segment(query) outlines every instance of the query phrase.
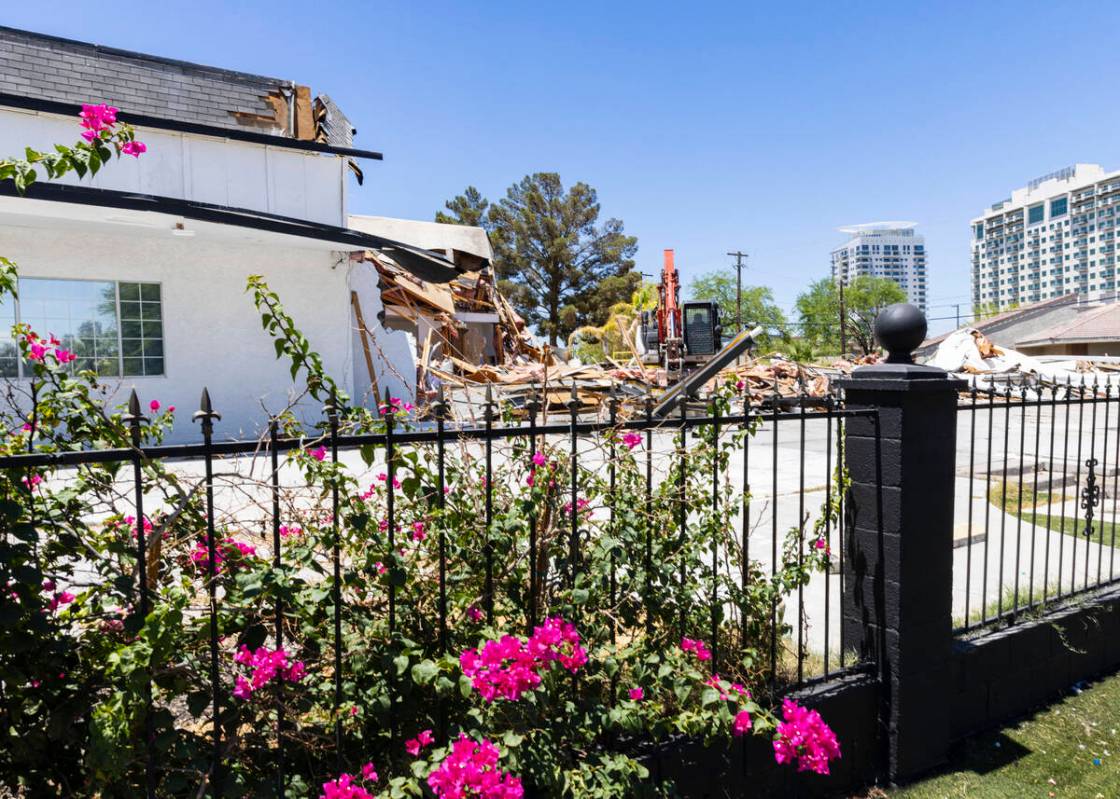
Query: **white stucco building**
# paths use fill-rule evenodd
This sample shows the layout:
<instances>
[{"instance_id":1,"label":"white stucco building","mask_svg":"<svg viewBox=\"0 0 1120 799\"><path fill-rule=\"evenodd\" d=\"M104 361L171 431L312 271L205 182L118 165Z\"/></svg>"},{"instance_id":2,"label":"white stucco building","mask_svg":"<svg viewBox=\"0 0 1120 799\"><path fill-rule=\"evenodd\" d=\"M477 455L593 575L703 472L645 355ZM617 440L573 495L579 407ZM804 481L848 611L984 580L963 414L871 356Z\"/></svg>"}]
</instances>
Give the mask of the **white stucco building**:
<instances>
[{"instance_id":1,"label":"white stucco building","mask_svg":"<svg viewBox=\"0 0 1120 799\"><path fill-rule=\"evenodd\" d=\"M972 221L971 272L973 305L1001 308L1019 304L1027 304L1072 293L1087 301L1115 301L1117 297L1115 227L1120 214L1120 171L1107 172L1098 164L1077 164L1033 180L1024 187L1014 190L1009 198L993 205Z\"/></svg>"},{"instance_id":2,"label":"white stucco building","mask_svg":"<svg viewBox=\"0 0 1120 799\"><path fill-rule=\"evenodd\" d=\"M198 440L191 416L206 385L222 418L215 433L223 438L256 435L266 426L269 413L282 409L298 390L264 330L245 285L249 276L261 273L349 395L372 404L371 385L397 396L412 396L415 378L413 346L406 333L385 329L376 269L359 254L388 247L402 268L422 267L428 280L456 275L452 262L428 251L348 227L347 198L360 163L380 156L352 148L352 127L333 102L289 81L248 75L0 28L0 153L22 154L25 145L40 148L77 141L80 102L108 102L121 108L120 120L133 124L149 151L138 159L120 158L92 179L35 183L24 197L17 195L10 181L0 184L0 253L18 262L21 296L0 306L0 376L18 391L25 371L7 334L14 321L28 322L39 334L53 333L79 356L74 366L95 369L111 390L107 402L121 402L134 387L145 406L153 399L179 409L172 441ZM299 411L316 419L322 410L304 405Z\"/></svg>"},{"instance_id":3,"label":"white stucco building","mask_svg":"<svg viewBox=\"0 0 1120 799\"><path fill-rule=\"evenodd\" d=\"M849 239L831 252L832 277L846 285L858 275L867 275L891 279L905 291L909 302L925 311L927 303L927 267L924 237L915 232L916 222L876 222L840 228L840 232L848 234Z\"/></svg>"}]
</instances>

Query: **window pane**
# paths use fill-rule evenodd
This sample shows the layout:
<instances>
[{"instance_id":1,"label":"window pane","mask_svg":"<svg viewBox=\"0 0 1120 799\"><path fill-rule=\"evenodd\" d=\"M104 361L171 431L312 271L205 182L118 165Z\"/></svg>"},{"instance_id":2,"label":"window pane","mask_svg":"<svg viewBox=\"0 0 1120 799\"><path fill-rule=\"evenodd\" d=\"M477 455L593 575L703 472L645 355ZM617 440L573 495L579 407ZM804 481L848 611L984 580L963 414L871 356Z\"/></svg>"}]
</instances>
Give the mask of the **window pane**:
<instances>
[{"instance_id":1,"label":"window pane","mask_svg":"<svg viewBox=\"0 0 1120 799\"><path fill-rule=\"evenodd\" d=\"M126 339L133 338L141 338L141 322L137 320L132 320L124 316L121 323L121 337Z\"/></svg>"},{"instance_id":2,"label":"window pane","mask_svg":"<svg viewBox=\"0 0 1120 799\"><path fill-rule=\"evenodd\" d=\"M159 302L161 298L160 293L160 285L153 283L147 283L143 284L140 284L140 296L144 301L155 302Z\"/></svg>"},{"instance_id":3,"label":"window pane","mask_svg":"<svg viewBox=\"0 0 1120 799\"><path fill-rule=\"evenodd\" d=\"M124 375L127 376L144 375L143 364L143 359L139 358L134 358L126 357L123 359L124 367Z\"/></svg>"},{"instance_id":4,"label":"window pane","mask_svg":"<svg viewBox=\"0 0 1120 799\"><path fill-rule=\"evenodd\" d=\"M105 368L98 374L115 375L119 372L114 362L115 342L118 335L116 309L116 286L113 282L98 281L27 278L20 280L19 317L41 336L56 335L64 346L79 357L69 365L70 370Z\"/></svg>"},{"instance_id":5,"label":"window pane","mask_svg":"<svg viewBox=\"0 0 1120 799\"><path fill-rule=\"evenodd\" d=\"M145 374L150 375L163 375L163 358L144 358Z\"/></svg>"},{"instance_id":6,"label":"window pane","mask_svg":"<svg viewBox=\"0 0 1120 799\"><path fill-rule=\"evenodd\" d=\"M145 340L162 339L162 323L158 320L154 321L142 321L142 327L143 337Z\"/></svg>"},{"instance_id":7,"label":"window pane","mask_svg":"<svg viewBox=\"0 0 1120 799\"><path fill-rule=\"evenodd\" d=\"M122 339L122 353L126 358L135 357L140 357L143 353L143 341L138 339Z\"/></svg>"},{"instance_id":8,"label":"window pane","mask_svg":"<svg viewBox=\"0 0 1120 799\"><path fill-rule=\"evenodd\" d=\"M120 296L121 302L139 300L140 296L140 289L139 284L133 283L119 283Z\"/></svg>"},{"instance_id":9,"label":"window pane","mask_svg":"<svg viewBox=\"0 0 1120 799\"><path fill-rule=\"evenodd\" d=\"M137 301L127 302L123 300L120 302L121 319L138 320L141 318L141 304Z\"/></svg>"},{"instance_id":10,"label":"window pane","mask_svg":"<svg viewBox=\"0 0 1120 799\"><path fill-rule=\"evenodd\" d=\"M157 320L161 319L161 304L157 302L144 302L142 306L143 319L148 320Z\"/></svg>"}]
</instances>

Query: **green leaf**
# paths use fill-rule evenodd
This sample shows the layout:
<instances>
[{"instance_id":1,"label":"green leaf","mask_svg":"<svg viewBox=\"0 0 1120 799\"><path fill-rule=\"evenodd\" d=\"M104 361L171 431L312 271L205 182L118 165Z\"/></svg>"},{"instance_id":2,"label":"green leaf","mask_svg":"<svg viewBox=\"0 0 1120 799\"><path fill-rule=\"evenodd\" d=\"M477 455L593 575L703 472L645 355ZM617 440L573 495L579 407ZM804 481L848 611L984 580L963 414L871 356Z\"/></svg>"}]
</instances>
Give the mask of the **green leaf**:
<instances>
[{"instance_id":1,"label":"green leaf","mask_svg":"<svg viewBox=\"0 0 1120 799\"><path fill-rule=\"evenodd\" d=\"M400 676L404 674L408 668L409 664L409 658L406 654L402 654L393 659L393 663L397 676Z\"/></svg>"},{"instance_id":2,"label":"green leaf","mask_svg":"<svg viewBox=\"0 0 1120 799\"><path fill-rule=\"evenodd\" d=\"M518 747L524 739L524 736L518 734L511 730L506 732L502 739L505 746L512 747Z\"/></svg>"},{"instance_id":3,"label":"green leaf","mask_svg":"<svg viewBox=\"0 0 1120 799\"><path fill-rule=\"evenodd\" d=\"M412 678L415 683L419 685L426 685L432 682L438 674L438 668L436 664L430 660L423 660L412 667L411 672Z\"/></svg>"}]
</instances>

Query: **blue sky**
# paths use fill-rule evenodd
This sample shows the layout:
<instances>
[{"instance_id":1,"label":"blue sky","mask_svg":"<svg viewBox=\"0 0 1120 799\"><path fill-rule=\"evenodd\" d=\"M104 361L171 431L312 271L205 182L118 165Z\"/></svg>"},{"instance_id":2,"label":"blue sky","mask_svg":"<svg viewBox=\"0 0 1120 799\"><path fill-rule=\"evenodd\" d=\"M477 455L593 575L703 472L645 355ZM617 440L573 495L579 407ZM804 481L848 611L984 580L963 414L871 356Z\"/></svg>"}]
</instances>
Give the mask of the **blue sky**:
<instances>
[{"instance_id":1,"label":"blue sky","mask_svg":"<svg viewBox=\"0 0 1120 799\"><path fill-rule=\"evenodd\" d=\"M639 268L656 273L662 248L674 247L685 278L731 263L723 253L740 248L750 253L747 283L769 285L786 311L806 284L828 273L828 251L843 239L838 226L886 219L917 220L929 249L931 328L943 329L955 303L968 303L968 220L1034 177L1080 160L1120 169L1120 104L1116 104L1118 4L1085 2L769 3L275 2L196 2L117 7L75 2L9 4L0 18L7 25L294 80L333 96L359 128L358 146L384 151L385 162L366 164L367 184L351 192L353 211L429 219L447 198L473 183L492 199L529 171L558 171L567 182L583 180L598 189L604 214L619 217L639 240Z\"/></svg>"}]
</instances>

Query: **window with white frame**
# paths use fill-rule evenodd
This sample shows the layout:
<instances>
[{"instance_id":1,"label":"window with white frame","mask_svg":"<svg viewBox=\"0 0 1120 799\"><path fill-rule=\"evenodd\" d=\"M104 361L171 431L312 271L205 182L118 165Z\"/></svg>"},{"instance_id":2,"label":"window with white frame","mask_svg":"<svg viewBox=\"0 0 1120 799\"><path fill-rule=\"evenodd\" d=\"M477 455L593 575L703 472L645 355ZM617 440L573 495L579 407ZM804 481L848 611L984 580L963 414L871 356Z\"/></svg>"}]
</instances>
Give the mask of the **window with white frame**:
<instances>
[{"instance_id":1,"label":"window with white frame","mask_svg":"<svg viewBox=\"0 0 1120 799\"><path fill-rule=\"evenodd\" d=\"M5 299L0 306L0 377L27 376L28 370L18 357L18 351L9 331L14 322L26 323L39 336L53 336L78 357L67 367L74 371L89 369L105 377L164 375L164 367L161 292L159 284L151 283L33 278L20 278L18 300Z\"/></svg>"}]
</instances>

